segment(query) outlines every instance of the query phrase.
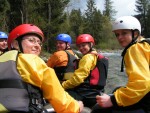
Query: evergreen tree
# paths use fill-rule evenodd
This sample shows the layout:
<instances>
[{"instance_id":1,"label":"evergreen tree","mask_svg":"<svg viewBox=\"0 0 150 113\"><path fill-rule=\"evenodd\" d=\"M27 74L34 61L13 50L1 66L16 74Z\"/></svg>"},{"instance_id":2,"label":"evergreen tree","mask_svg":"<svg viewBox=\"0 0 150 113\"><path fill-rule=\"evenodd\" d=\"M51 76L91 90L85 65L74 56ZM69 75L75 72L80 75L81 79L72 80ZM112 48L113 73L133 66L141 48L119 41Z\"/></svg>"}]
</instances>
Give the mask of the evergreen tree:
<instances>
[{"instance_id":1,"label":"evergreen tree","mask_svg":"<svg viewBox=\"0 0 150 113\"><path fill-rule=\"evenodd\" d=\"M9 30L11 30L18 25L22 23L22 16L23 18L22 8L20 4L22 4L22 1L18 0L8 0L9 4L10 4L10 8L9 15L8 14L9 24L8 22L9 26Z\"/></svg>"},{"instance_id":2,"label":"evergreen tree","mask_svg":"<svg viewBox=\"0 0 150 113\"><path fill-rule=\"evenodd\" d=\"M98 45L101 39L102 38L100 34L101 34L102 24L101 25L101 20L102 16L100 11L98 10L97 9L95 6L96 5L94 0L88 0L87 3L87 9L85 11L84 27L84 33L88 33L92 35L95 39L95 43L96 41Z\"/></svg>"},{"instance_id":3,"label":"evergreen tree","mask_svg":"<svg viewBox=\"0 0 150 113\"><path fill-rule=\"evenodd\" d=\"M64 11L66 7L69 2L69 0L46 0L48 1L48 5L47 3L48 6L45 6L48 8L45 8L45 12L47 13L48 21L47 19L48 24L46 26L45 30L46 34L45 32L47 39L48 39L46 48L52 48L50 49L52 50L48 49L48 51L50 51L55 49L55 44L54 46L55 37L61 32L59 32L63 23L65 22L67 17L65 12Z\"/></svg>"},{"instance_id":4,"label":"evergreen tree","mask_svg":"<svg viewBox=\"0 0 150 113\"><path fill-rule=\"evenodd\" d=\"M70 0L0 0L0 2L1 18L0 16L1 21L0 25L3 30L8 32L18 25L22 24L23 23L30 23L39 26L44 33L46 40L43 46L43 48L47 51L54 50L55 46L54 44L55 38L59 33L67 33L73 37L73 41L75 41L75 37L76 37L80 34L84 33L88 33L92 35L95 39L96 45L101 46L109 40L107 40L108 38L106 37L111 37L112 35L113 34L109 33L111 27L110 23L109 16L105 16L101 14L101 11L96 8L96 5L94 0L88 0L87 3L87 8L84 13L79 9L73 9L72 11L67 10L68 12L65 11L68 6L70 2ZM81 8L81 3L78 8ZM76 3L80 3L79 0ZM75 3L76 1L74 0Z\"/></svg>"},{"instance_id":5,"label":"evergreen tree","mask_svg":"<svg viewBox=\"0 0 150 113\"><path fill-rule=\"evenodd\" d=\"M109 20L113 20L115 18L113 18L117 12L117 11L114 10L112 4L114 3L110 0L105 0L104 8L105 6L103 13L103 14L109 18Z\"/></svg>"},{"instance_id":6,"label":"evergreen tree","mask_svg":"<svg viewBox=\"0 0 150 113\"><path fill-rule=\"evenodd\" d=\"M140 21L143 29L142 30L142 35L143 33L146 38L147 36L149 33L148 34L148 30L147 21L148 23L147 16L148 8L149 4L149 0L136 0L136 3L135 7L136 5L136 10L135 11L139 14L135 15Z\"/></svg>"},{"instance_id":7,"label":"evergreen tree","mask_svg":"<svg viewBox=\"0 0 150 113\"><path fill-rule=\"evenodd\" d=\"M1 31L8 32L8 26L9 28L7 21L8 23L7 15L9 14L7 14L10 9L10 6L7 0L0 0L0 26L1 30L0 28Z\"/></svg>"},{"instance_id":8,"label":"evergreen tree","mask_svg":"<svg viewBox=\"0 0 150 113\"><path fill-rule=\"evenodd\" d=\"M146 17L147 21L146 27L147 25L146 29L147 27L146 38L149 38L150 36L150 26L149 28L150 24L150 20L149 22L150 18L150 5L148 5L147 18Z\"/></svg>"},{"instance_id":9,"label":"evergreen tree","mask_svg":"<svg viewBox=\"0 0 150 113\"><path fill-rule=\"evenodd\" d=\"M70 35L71 33L73 37L77 37L79 34L83 33L83 19L82 14L80 10L81 9L77 10L72 10L69 16L69 22L71 27L70 30L71 28L71 32ZM75 41L75 38L74 39Z\"/></svg>"}]
</instances>

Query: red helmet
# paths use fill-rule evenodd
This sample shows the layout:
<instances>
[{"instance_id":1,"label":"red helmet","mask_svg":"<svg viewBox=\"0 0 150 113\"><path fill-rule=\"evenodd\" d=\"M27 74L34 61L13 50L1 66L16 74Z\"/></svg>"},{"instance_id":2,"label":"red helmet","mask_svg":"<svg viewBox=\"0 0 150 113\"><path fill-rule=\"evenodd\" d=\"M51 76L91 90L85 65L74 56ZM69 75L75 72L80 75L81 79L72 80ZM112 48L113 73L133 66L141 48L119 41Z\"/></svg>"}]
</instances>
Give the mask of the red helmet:
<instances>
[{"instance_id":1,"label":"red helmet","mask_svg":"<svg viewBox=\"0 0 150 113\"><path fill-rule=\"evenodd\" d=\"M36 26L32 24L22 24L18 26L11 31L8 38L8 48L11 49L11 45L12 41L26 34L32 33L37 35L41 38L42 42L44 39L44 35L42 31Z\"/></svg>"},{"instance_id":2,"label":"red helmet","mask_svg":"<svg viewBox=\"0 0 150 113\"><path fill-rule=\"evenodd\" d=\"M82 34L77 37L76 42L77 45L85 42L90 42L94 44L95 44L94 39L90 34Z\"/></svg>"}]
</instances>

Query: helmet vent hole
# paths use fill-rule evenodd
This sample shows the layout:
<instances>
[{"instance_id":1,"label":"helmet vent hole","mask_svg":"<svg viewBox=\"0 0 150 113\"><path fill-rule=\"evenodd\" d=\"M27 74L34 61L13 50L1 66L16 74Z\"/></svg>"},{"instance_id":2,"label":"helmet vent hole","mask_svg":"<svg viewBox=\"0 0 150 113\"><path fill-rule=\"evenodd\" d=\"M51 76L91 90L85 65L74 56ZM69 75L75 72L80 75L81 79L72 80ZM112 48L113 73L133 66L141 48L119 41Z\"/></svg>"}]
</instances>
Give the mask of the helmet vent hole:
<instances>
[{"instance_id":1,"label":"helmet vent hole","mask_svg":"<svg viewBox=\"0 0 150 113\"><path fill-rule=\"evenodd\" d=\"M123 23L122 19L120 22L121 23Z\"/></svg>"}]
</instances>

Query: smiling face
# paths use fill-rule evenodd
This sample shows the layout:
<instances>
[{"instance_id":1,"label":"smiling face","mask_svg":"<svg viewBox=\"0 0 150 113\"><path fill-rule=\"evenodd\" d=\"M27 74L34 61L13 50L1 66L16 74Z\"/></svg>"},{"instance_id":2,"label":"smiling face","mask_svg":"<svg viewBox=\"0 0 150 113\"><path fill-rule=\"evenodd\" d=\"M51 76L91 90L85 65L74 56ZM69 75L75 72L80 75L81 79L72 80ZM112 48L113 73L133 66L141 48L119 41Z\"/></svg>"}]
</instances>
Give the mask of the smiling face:
<instances>
[{"instance_id":1,"label":"smiling face","mask_svg":"<svg viewBox=\"0 0 150 113\"><path fill-rule=\"evenodd\" d=\"M57 51L65 50L70 47L69 43L65 43L67 42L57 40L56 43L56 47Z\"/></svg>"},{"instance_id":2,"label":"smiling face","mask_svg":"<svg viewBox=\"0 0 150 113\"><path fill-rule=\"evenodd\" d=\"M84 56L86 54L90 51L91 47L90 49L90 44L86 42L84 43L78 44L77 46L79 50Z\"/></svg>"},{"instance_id":3,"label":"smiling face","mask_svg":"<svg viewBox=\"0 0 150 113\"><path fill-rule=\"evenodd\" d=\"M31 54L40 55L41 49L41 45L42 43L38 36L32 35L27 35L23 37L22 41L21 45L22 44L23 53Z\"/></svg>"},{"instance_id":4,"label":"smiling face","mask_svg":"<svg viewBox=\"0 0 150 113\"><path fill-rule=\"evenodd\" d=\"M122 47L126 47L130 42L131 44L132 38L132 34L131 30L122 29L120 30L115 30L114 32L119 43Z\"/></svg>"},{"instance_id":5,"label":"smiling face","mask_svg":"<svg viewBox=\"0 0 150 113\"><path fill-rule=\"evenodd\" d=\"M41 41L39 37L34 35L27 35L25 36L24 36L21 43L22 45L23 53L31 54L40 55L42 42Z\"/></svg>"},{"instance_id":6,"label":"smiling face","mask_svg":"<svg viewBox=\"0 0 150 113\"><path fill-rule=\"evenodd\" d=\"M7 39L2 39L1 37L0 42L0 50L3 50L7 48Z\"/></svg>"}]
</instances>

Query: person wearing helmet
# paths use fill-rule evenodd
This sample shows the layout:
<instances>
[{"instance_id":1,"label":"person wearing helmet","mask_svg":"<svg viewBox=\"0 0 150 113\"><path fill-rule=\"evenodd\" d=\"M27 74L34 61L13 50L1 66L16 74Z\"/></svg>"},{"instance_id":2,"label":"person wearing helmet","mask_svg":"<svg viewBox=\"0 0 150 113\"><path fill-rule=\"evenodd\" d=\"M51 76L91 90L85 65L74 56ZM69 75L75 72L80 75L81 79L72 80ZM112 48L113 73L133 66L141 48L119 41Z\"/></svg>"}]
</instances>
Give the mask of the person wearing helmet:
<instances>
[{"instance_id":1,"label":"person wearing helmet","mask_svg":"<svg viewBox=\"0 0 150 113\"><path fill-rule=\"evenodd\" d=\"M75 71L73 76L68 80L62 82L62 85L65 90L73 97L78 100L82 100L85 106L91 108L96 102L96 98L95 100L96 95L100 94L101 89L95 88L98 86L92 87L90 87L90 83L88 81L90 74L91 70L93 70L96 65L97 61L97 55L96 57L97 51L92 47L95 45L94 38L89 34L80 34L76 39L76 44L79 50L82 54L83 55L78 64L78 68Z\"/></svg>"},{"instance_id":2,"label":"person wearing helmet","mask_svg":"<svg viewBox=\"0 0 150 113\"><path fill-rule=\"evenodd\" d=\"M95 106L92 113L104 112L107 113L148 113L150 110L150 46L147 40L141 36L141 25L139 21L135 17L131 16L122 16L124 17L120 17L115 20L112 26L113 31L119 43L124 49L122 53L122 58L123 56L121 71L124 71L124 67L125 67L128 80L126 85L115 89L112 94L109 95L105 94L96 97L98 105ZM99 105L100 107L97 106Z\"/></svg>"},{"instance_id":3,"label":"person wearing helmet","mask_svg":"<svg viewBox=\"0 0 150 113\"><path fill-rule=\"evenodd\" d=\"M6 33L1 31L0 32L0 55L4 53L4 52L8 50L7 47L7 39L8 37Z\"/></svg>"},{"instance_id":4,"label":"person wearing helmet","mask_svg":"<svg viewBox=\"0 0 150 113\"><path fill-rule=\"evenodd\" d=\"M61 86L53 69L49 68L42 59L37 56L40 54L42 42L44 41L44 35L42 31L36 26L32 24L21 24L13 29L10 33L8 37L8 49L11 51L6 52L2 55L0 57L0 88L0 112L5 112L20 113L24 112L29 113L40 113L44 112L43 106L44 102L43 101L43 97L51 104L57 113L79 113L81 110L82 112L83 104L81 101L77 101L72 98L68 93L64 91L63 87Z\"/></svg>"},{"instance_id":5,"label":"person wearing helmet","mask_svg":"<svg viewBox=\"0 0 150 113\"><path fill-rule=\"evenodd\" d=\"M55 70L57 76L60 81L60 82L68 79L73 75L74 70L74 66L73 61L78 58L76 54L73 51L70 46L72 42L71 38L72 37L67 34L64 33L60 34L56 37L56 49L57 51L53 53L54 54L50 56L47 62L47 65Z\"/></svg>"}]
</instances>

